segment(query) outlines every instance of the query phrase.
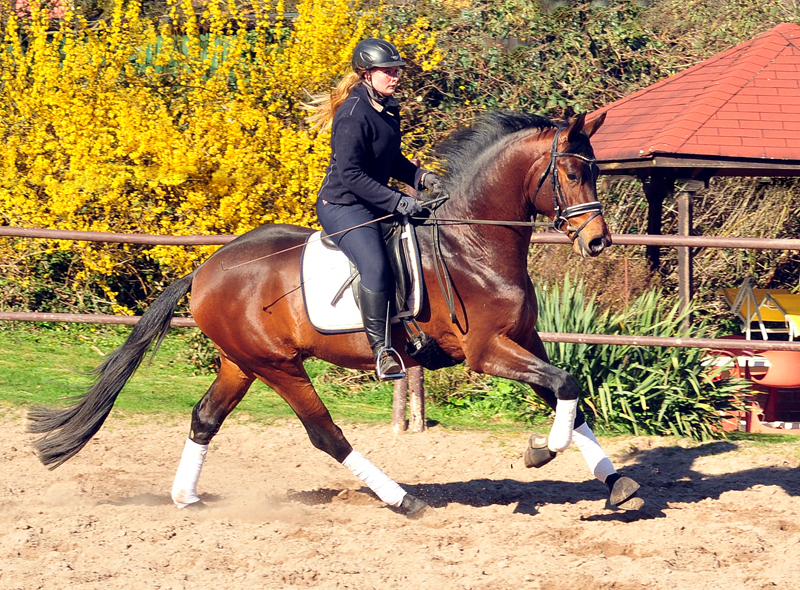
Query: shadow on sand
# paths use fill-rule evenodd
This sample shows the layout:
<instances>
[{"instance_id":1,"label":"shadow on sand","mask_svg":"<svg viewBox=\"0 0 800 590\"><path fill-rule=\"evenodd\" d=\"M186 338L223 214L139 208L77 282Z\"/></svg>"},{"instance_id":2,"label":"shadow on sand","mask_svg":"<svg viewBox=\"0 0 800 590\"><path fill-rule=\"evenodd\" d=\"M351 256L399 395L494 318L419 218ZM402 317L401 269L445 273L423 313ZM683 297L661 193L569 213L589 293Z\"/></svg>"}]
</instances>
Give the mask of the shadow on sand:
<instances>
[{"instance_id":1,"label":"shadow on sand","mask_svg":"<svg viewBox=\"0 0 800 590\"><path fill-rule=\"evenodd\" d=\"M665 517L664 510L674 503L696 503L708 498L717 499L725 492L746 490L756 485L778 486L791 496L800 496L800 468L765 467L717 475L705 475L692 469L693 463L701 457L725 454L737 450L739 445L730 441L719 441L704 444L688 449L677 446L665 447L639 451L633 464L620 469L621 474L632 478L642 485L639 495L647 502L641 511L613 511L587 517L586 520L633 522L639 520ZM549 480L525 482L508 479L474 479L468 481L439 484L400 484L410 493L424 500L434 508L441 508L453 502L476 507L517 504L514 512L531 515L537 514L539 506L550 504L568 504L586 500L602 501L607 499L607 487L594 479L578 483ZM328 503L341 490L318 490L295 493L291 499L312 504ZM366 487L361 492L370 492Z\"/></svg>"}]
</instances>

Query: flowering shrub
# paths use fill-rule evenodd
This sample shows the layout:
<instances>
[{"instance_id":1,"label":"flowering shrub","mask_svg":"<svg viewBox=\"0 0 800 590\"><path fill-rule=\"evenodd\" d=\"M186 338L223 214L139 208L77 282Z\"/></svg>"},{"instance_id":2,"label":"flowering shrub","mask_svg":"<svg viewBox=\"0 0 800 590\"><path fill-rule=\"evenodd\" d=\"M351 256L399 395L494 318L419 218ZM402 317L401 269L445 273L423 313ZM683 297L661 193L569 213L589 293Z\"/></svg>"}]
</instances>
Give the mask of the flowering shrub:
<instances>
[{"instance_id":1,"label":"flowering shrub","mask_svg":"<svg viewBox=\"0 0 800 590\"><path fill-rule=\"evenodd\" d=\"M285 20L282 0L273 6L254 0L247 13L231 2L209 1L197 16L190 0L176 0L170 6L170 22L154 22L140 17L139 0L117 1L112 15L92 27L71 9L64 14L57 31L48 33L48 13L31 0L29 20L8 10L0 50L0 224L78 230L181 235L242 233L264 223L316 224L313 203L329 157L329 137L313 135L304 127L301 104L308 94L327 90L347 70L354 45L364 36L381 36L377 11L369 11L348 0L301 0L295 21ZM71 278L73 290L92 281L101 288L118 313L131 313L118 299L110 277L131 271L131 246L51 241L50 247L79 253ZM169 272L184 273L208 256L214 247L185 248L160 246L135 250L136 256L148 256ZM436 61L434 41L423 19L392 39L426 68ZM28 242L4 240L1 255L35 251L39 246Z\"/></svg>"}]
</instances>

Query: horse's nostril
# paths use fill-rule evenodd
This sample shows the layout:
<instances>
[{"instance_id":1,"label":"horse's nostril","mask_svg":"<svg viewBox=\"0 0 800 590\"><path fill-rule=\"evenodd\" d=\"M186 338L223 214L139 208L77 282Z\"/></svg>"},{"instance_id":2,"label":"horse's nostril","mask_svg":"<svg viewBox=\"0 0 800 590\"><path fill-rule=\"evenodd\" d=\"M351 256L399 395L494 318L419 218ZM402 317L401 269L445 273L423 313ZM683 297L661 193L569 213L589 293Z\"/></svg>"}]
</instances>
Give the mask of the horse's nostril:
<instances>
[{"instance_id":1,"label":"horse's nostril","mask_svg":"<svg viewBox=\"0 0 800 590\"><path fill-rule=\"evenodd\" d=\"M603 238L595 238L590 241L589 244L590 251L594 254L599 254L604 250L605 246L605 242Z\"/></svg>"}]
</instances>

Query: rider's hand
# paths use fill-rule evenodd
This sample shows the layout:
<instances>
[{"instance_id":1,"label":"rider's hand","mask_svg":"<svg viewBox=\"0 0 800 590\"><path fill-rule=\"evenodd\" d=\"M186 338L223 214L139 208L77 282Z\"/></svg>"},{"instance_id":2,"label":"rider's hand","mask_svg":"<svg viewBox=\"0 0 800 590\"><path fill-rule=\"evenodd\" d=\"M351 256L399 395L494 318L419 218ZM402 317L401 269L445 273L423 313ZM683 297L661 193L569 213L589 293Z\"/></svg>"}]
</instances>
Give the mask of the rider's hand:
<instances>
[{"instance_id":1,"label":"rider's hand","mask_svg":"<svg viewBox=\"0 0 800 590\"><path fill-rule=\"evenodd\" d=\"M425 172L422 178L422 184L426 190L433 194L437 194L441 193L443 186L441 177L432 172Z\"/></svg>"},{"instance_id":2,"label":"rider's hand","mask_svg":"<svg viewBox=\"0 0 800 590\"><path fill-rule=\"evenodd\" d=\"M411 216L418 214L422 211L422 208L418 202L413 198L407 195L402 195L402 196L396 207L396 212L402 215Z\"/></svg>"}]
</instances>

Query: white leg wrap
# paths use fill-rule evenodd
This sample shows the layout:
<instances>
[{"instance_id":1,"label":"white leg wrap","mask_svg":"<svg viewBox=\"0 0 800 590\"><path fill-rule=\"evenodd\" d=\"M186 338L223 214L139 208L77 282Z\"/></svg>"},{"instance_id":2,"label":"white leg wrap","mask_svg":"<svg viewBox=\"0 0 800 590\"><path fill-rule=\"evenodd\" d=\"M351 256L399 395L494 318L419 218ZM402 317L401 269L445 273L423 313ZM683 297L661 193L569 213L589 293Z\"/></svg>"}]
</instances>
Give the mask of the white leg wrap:
<instances>
[{"instance_id":1,"label":"white leg wrap","mask_svg":"<svg viewBox=\"0 0 800 590\"><path fill-rule=\"evenodd\" d=\"M401 487L367 459L360 452L353 450L341 464L348 468L360 479L385 503L399 508L406 493Z\"/></svg>"},{"instance_id":2,"label":"white leg wrap","mask_svg":"<svg viewBox=\"0 0 800 590\"><path fill-rule=\"evenodd\" d=\"M173 485L171 494L174 502L180 509L200 500L197 494L197 485L208 449L208 445L200 445L187 439Z\"/></svg>"},{"instance_id":3,"label":"white leg wrap","mask_svg":"<svg viewBox=\"0 0 800 590\"><path fill-rule=\"evenodd\" d=\"M548 439L548 446L551 451L558 452L563 452L569 447L572 441L572 434L577 411L578 399L570 400L557 399L555 418Z\"/></svg>"},{"instance_id":4,"label":"white leg wrap","mask_svg":"<svg viewBox=\"0 0 800 590\"><path fill-rule=\"evenodd\" d=\"M581 451L591 472L600 482L604 482L608 476L616 472L615 468L598 442L594 434L586 422L574 430L573 437L576 444Z\"/></svg>"}]
</instances>

